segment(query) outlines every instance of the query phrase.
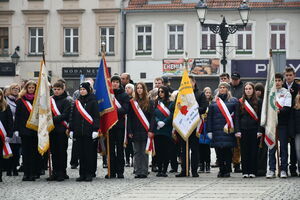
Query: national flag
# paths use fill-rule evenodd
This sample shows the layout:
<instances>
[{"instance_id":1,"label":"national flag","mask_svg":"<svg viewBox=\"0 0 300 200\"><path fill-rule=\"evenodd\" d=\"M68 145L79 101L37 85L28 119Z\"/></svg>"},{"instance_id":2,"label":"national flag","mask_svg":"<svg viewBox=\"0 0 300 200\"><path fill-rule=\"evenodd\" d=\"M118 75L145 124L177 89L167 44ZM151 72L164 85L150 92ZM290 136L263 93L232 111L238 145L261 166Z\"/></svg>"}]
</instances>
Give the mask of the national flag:
<instances>
[{"instance_id":1,"label":"national flag","mask_svg":"<svg viewBox=\"0 0 300 200\"><path fill-rule=\"evenodd\" d=\"M199 123L200 121L200 116L198 110L198 106L199 106L196 100L193 90L192 85L189 78L187 69L185 69L182 78L179 90L174 113L173 120L173 126L185 141L187 141L190 135L195 129Z\"/></svg>"},{"instance_id":2,"label":"national flag","mask_svg":"<svg viewBox=\"0 0 300 200\"><path fill-rule=\"evenodd\" d=\"M52 117L51 105L50 100L50 84L48 81L48 71L46 67L44 59L41 62L39 77L38 81L31 113L27 122L26 127L37 131L38 137L38 151L42 156L48 150L50 145L49 142L49 134L54 128Z\"/></svg>"},{"instance_id":3,"label":"national flag","mask_svg":"<svg viewBox=\"0 0 300 200\"><path fill-rule=\"evenodd\" d=\"M276 129L278 121L277 109L276 104L276 96L275 75L275 70L273 61L272 56L269 61L269 63L267 77L264 94L263 105L262 103L261 122L261 126L265 127L265 141L270 150L271 149L275 146L276 140Z\"/></svg>"},{"instance_id":4,"label":"national flag","mask_svg":"<svg viewBox=\"0 0 300 200\"><path fill-rule=\"evenodd\" d=\"M103 56L100 62L100 65L98 71L94 88L96 91L95 95L98 103L98 110L100 114L100 122L101 132L105 134L106 133L117 123L118 119L117 110L114 103L114 98L113 100L114 94L112 88L108 71L108 66L107 68L105 57Z\"/></svg>"}]
</instances>

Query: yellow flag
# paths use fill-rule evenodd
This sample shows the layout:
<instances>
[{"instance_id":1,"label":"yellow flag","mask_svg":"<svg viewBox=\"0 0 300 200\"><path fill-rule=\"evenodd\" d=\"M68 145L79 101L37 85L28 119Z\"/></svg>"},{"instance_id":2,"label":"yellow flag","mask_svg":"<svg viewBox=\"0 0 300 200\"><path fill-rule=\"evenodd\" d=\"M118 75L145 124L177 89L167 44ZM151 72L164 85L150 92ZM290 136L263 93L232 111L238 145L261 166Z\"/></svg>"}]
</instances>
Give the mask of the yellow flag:
<instances>
[{"instance_id":1,"label":"yellow flag","mask_svg":"<svg viewBox=\"0 0 300 200\"><path fill-rule=\"evenodd\" d=\"M175 109L173 117L173 126L185 141L187 141L190 135L194 130L197 126L200 121L200 116L198 110L199 105L198 104L196 100L190 80L188 74L188 72L185 68L179 89L178 95L177 97Z\"/></svg>"},{"instance_id":2,"label":"yellow flag","mask_svg":"<svg viewBox=\"0 0 300 200\"><path fill-rule=\"evenodd\" d=\"M45 65L44 61L42 61L41 64L40 72L37 87L35 92L35 96L31 112L29 118L27 122L26 127L34 130L37 131L38 135L38 150L41 155L43 155L48 149L50 145L49 144L49 132L51 132L54 128L50 103L50 87L49 89L50 83L49 85L47 74L48 76L48 72Z\"/></svg>"}]
</instances>

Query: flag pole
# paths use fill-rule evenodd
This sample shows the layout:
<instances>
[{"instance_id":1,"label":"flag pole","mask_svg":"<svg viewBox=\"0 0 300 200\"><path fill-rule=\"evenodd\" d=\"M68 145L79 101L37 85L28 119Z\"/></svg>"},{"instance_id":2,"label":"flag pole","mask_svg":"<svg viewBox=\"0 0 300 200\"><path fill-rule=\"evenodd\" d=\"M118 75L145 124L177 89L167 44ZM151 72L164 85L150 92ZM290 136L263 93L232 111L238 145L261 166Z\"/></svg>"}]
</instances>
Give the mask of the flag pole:
<instances>
[{"instance_id":1,"label":"flag pole","mask_svg":"<svg viewBox=\"0 0 300 200\"><path fill-rule=\"evenodd\" d=\"M189 176L189 138L187 138L186 143L186 176ZM186 51L185 53L184 61L185 67L185 68L188 72L188 68L187 64L188 60L188 55Z\"/></svg>"}]
</instances>

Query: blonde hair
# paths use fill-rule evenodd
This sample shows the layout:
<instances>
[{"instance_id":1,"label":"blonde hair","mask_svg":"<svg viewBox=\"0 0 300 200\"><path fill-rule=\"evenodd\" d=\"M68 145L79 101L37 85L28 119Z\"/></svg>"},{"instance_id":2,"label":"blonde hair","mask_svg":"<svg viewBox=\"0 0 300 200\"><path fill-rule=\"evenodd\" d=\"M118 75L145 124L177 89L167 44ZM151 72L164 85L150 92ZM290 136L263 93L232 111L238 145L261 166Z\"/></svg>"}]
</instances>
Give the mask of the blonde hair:
<instances>
[{"instance_id":1,"label":"blonde hair","mask_svg":"<svg viewBox=\"0 0 300 200\"><path fill-rule=\"evenodd\" d=\"M18 98L21 98L28 93L27 88L28 90L29 85L34 85L36 90L37 85L35 81L31 80L29 81L25 84L23 88L19 94Z\"/></svg>"},{"instance_id":2,"label":"blonde hair","mask_svg":"<svg viewBox=\"0 0 300 200\"><path fill-rule=\"evenodd\" d=\"M300 94L298 93L295 99L295 103L294 107L297 111L298 110L300 109Z\"/></svg>"},{"instance_id":3,"label":"blonde hair","mask_svg":"<svg viewBox=\"0 0 300 200\"><path fill-rule=\"evenodd\" d=\"M0 91L0 96L2 96L1 100L0 101L0 109L2 112L6 110L7 106L7 103L5 99L3 90L1 88Z\"/></svg>"},{"instance_id":4,"label":"blonde hair","mask_svg":"<svg viewBox=\"0 0 300 200\"><path fill-rule=\"evenodd\" d=\"M20 92L21 88L20 85L16 83L12 83L9 87L7 93L8 96L12 94L12 92L13 88L18 87Z\"/></svg>"}]
</instances>

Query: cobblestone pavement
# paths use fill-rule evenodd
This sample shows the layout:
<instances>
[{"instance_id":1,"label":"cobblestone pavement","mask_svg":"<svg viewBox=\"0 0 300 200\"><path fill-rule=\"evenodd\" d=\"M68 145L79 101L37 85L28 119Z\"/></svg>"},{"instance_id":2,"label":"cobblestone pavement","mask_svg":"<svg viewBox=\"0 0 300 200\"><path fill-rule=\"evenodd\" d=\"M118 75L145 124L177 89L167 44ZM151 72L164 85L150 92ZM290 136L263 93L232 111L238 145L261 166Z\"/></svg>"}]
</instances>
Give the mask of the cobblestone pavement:
<instances>
[{"instance_id":1,"label":"cobblestone pavement","mask_svg":"<svg viewBox=\"0 0 300 200\"><path fill-rule=\"evenodd\" d=\"M241 174L231 174L232 178L217 178L217 169L213 168L211 173L200 174L200 178L175 178L174 174L169 173L169 178L157 178L152 172L147 179L134 179L133 171L132 167L125 169L125 179L112 179L108 180L104 178L106 170L102 168L102 162L99 155L97 177L91 182L74 182L78 175L78 169L72 169L68 168L68 172L70 179L63 182L46 182L47 175L43 176L38 180L34 182L22 182L22 173L17 177L8 177L3 172L3 183L0 183L0 200L68 200L112 199L204 199L265 199L289 199L300 200L300 177L284 179L275 178L277 179L268 180L264 177L249 179L245 179L241 178Z\"/></svg>"}]
</instances>

